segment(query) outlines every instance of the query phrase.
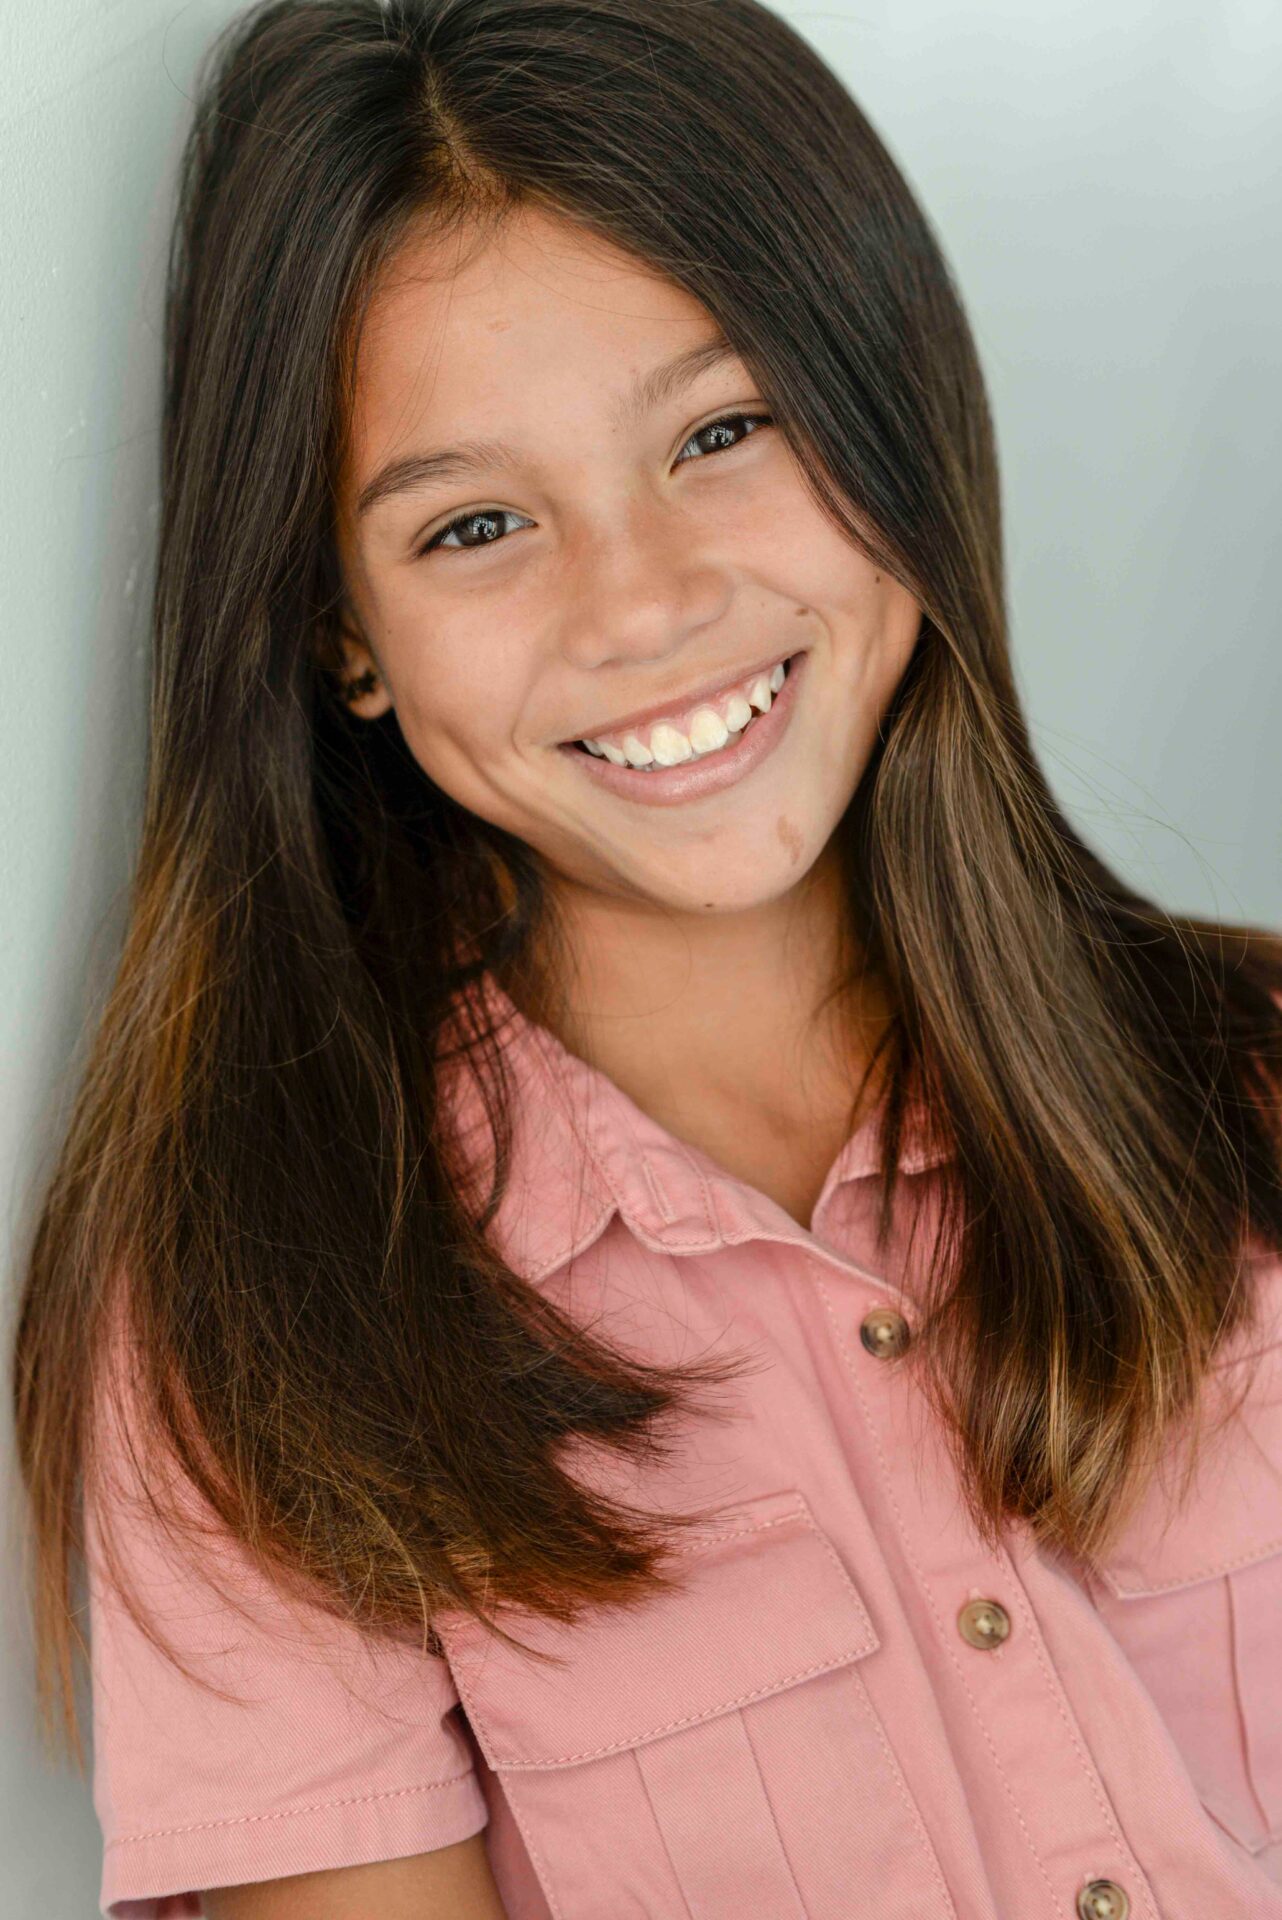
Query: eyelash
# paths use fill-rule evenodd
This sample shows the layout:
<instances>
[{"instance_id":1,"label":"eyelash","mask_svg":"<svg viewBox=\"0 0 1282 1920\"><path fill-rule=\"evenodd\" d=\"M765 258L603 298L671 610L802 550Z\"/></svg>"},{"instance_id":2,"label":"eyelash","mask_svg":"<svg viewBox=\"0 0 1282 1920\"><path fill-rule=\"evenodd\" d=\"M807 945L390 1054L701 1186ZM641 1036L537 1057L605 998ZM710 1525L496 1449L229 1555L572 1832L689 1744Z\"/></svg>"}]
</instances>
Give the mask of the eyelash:
<instances>
[{"instance_id":1,"label":"eyelash","mask_svg":"<svg viewBox=\"0 0 1282 1920\"><path fill-rule=\"evenodd\" d=\"M730 447L713 450L725 452L743 444L760 427L773 425L773 417L767 413L754 413L738 411L715 418L694 431L682 446L688 446L692 440L719 427L741 423L750 423L752 429ZM490 517L500 519L513 511L481 509L459 515L435 532L417 551L417 557L422 557L439 548L444 538L454 530L472 521ZM482 542L472 547L452 547L444 550L448 552L478 552L497 545L504 536L495 540Z\"/></svg>"}]
</instances>

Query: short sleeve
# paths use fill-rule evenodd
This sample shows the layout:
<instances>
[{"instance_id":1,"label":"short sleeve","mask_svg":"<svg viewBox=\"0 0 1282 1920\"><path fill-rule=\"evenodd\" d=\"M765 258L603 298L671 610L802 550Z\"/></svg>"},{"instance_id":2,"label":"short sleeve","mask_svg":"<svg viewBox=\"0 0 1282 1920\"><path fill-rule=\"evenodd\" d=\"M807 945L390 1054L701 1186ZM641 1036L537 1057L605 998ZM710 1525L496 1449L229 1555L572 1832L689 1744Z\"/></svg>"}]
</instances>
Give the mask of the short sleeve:
<instances>
[{"instance_id":1,"label":"short sleeve","mask_svg":"<svg viewBox=\"0 0 1282 1920\"><path fill-rule=\"evenodd\" d=\"M92 1703L93 1797L104 1845L99 1911L113 1920L181 1920L202 1914L201 1889L412 1855L462 1840L486 1826L487 1809L449 1665L437 1654L377 1640L275 1591L236 1542L214 1533L208 1548L218 1587L205 1579L139 1496L134 1459L115 1416L100 1416L95 1436L106 1475L95 1472L84 1505ZM143 1610L194 1678L185 1675L136 1623L105 1567L101 1519L110 1503L109 1534Z\"/></svg>"}]
</instances>

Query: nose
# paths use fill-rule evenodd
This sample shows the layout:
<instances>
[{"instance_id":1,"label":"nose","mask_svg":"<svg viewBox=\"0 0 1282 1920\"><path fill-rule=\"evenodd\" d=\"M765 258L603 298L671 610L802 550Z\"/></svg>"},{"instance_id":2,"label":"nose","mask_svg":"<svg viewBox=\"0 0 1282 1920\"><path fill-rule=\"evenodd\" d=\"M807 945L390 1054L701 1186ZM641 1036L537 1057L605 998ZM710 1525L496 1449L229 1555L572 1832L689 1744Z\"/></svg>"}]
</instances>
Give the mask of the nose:
<instances>
[{"instance_id":1,"label":"nose","mask_svg":"<svg viewBox=\"0 0 1282 1920\"><path fill-rule=\"evenodd\" d=\"M732 592L731 569L699 543L688 516L657 499L635 497L606 520L595 515L577 528L562 628L562 652L571 664L590 672L616 663L622 666L662 661L675 653L703 627L715 624L727 610Z\"/></svg>"}]
</instances>

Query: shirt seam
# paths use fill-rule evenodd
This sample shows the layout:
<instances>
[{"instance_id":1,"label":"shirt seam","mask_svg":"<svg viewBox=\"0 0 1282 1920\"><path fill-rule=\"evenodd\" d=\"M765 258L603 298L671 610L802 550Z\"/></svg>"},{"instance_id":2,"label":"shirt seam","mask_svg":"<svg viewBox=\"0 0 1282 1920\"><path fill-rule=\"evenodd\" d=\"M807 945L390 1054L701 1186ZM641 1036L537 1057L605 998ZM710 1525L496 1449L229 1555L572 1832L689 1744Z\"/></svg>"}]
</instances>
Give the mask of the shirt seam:
<instances>
[{"instance_id":1,"label":"shirt seam","mask_svg":"<svg viewBox=\"0 0 1282 1920\"><path fill-rule=\"evenodd\" d=\"M619 1753L698 1724L782 1691L814 1676L853 1664L874 1650L867 1645L844 1648L816 1663L697 1712L600 1747L575 1753L554 1755L542 1760L529 1759L521 1750L503 1752L494 1747L496 1769L526 1772L549 1770ZM459 1690L473 1714L473 1696L460 1681Z\"/></svg>"},{"instance_id":2,"label":"shirt seam","mask_svg":"<svg viewBox=\"0 0 1282 1920\"><path fill-rule=\"evenodd\" d=\"M1192 1575L1185 1573L1168 1580L1140 1586L1123 1586L1118 1576L1110 1570L1119 1563L1103 1560L1097 1570L1105 1584L1116 1598L1124 1600L1170 1592L1245 1568L1259 1560L1270 1557L1282 1546L1282 1535L1278 1535L1261 1546L1257 1546L1232 1559L1212 1562L1200 1568Z\"/></svg>"},{"instance_id":3,"label":"shirt seam","mask_svg":"<svg viewBox=\"0 0 1282 1920\"><path fill-rule=\"evenodd\" d=\"M1266 1829L1270 1826L1269 1812L1265 1805L1258 1781L1255 1748L1250 1721L1244 1705L1245 1679L1239 1647L1240 1633L1233 1581L1225 1576L1224 1583L1234 1707L1243 1754L1244 1769L1261 1828Z\"/></svg>"},{"instance_id":4,"label":"shirt seam","mask_svg":"<svg viewBox=\"0 0 1282 1920\"><path fill-rule=\"evenodd\" d=\"M390 1800L449 1788L476 1779L474 1766L441 1780L316 1802L300 1804L267 1812L228 1816L217 1819L120 1835L105 1843L104 1852L134 1844L218 1829L289 1819L301 1815Z\"/></svg>"}]
</instances>

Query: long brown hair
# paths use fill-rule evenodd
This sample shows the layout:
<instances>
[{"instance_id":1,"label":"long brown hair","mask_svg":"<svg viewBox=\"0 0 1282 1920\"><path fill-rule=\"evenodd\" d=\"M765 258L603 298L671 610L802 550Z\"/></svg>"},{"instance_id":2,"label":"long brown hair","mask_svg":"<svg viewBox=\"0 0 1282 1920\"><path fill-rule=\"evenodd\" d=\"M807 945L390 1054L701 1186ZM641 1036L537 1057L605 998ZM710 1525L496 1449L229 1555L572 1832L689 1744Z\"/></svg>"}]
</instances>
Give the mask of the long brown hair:
<instances>
[{"instance_id":1,"label":"long brown hair","mask_svg":"<svg viewBox=\"0 0 1282 1920\"><path fill-rule=\"evenodd\" d=\"M887 151L842 86L794 29L752 0L275 0L238 17L210 53L183 162L167 298L160 524L145 813L124 947L34 1235L13 1354L18 1454L31 1505L39 1703L51 1731L55 1679L75 1752L70 1594L111 1327L127 1330L137 1415L224 1526L280 1578L373 1631L429 1631L434 1610L514 1602L561 1615L652 1590L674 1518L616 1505L567 1470L570 1443L664 1458L699 1390L733 1375L735 1357L661 1371L621 1357L507 1268L484 1236L507 1171L510 1111L500 1035L455 1011L488 967L536 1019L554 992L551 905L530 850L452 803L413 763L394 721L354 722L337 693L335 500L360 323L380 266L414 223L494 220L525 199L561 212L662 270L701 300L744 356L826 512L920 602L921 637L837 838L861 953L888 988L881 1173L887 1220L906 1100L917 1096L952 1149L932 1295L911 1358L954 1438L976 1524L991 1537L1012 1516L1073 1551L1097 1551L1162 1433L1195 1404L1214 1351L1251 1318L1241 1248L1282 1244L1277 1108L1282 942L1267 930L1172 916L1128 889L1069 827L1032 753L1007 653L997 459L977 354L939 244ZM475 1192L439 1084L447 1044L474 1075L492 1119L494 1182Z\"/></svg>"}]
</instances>

